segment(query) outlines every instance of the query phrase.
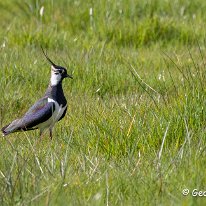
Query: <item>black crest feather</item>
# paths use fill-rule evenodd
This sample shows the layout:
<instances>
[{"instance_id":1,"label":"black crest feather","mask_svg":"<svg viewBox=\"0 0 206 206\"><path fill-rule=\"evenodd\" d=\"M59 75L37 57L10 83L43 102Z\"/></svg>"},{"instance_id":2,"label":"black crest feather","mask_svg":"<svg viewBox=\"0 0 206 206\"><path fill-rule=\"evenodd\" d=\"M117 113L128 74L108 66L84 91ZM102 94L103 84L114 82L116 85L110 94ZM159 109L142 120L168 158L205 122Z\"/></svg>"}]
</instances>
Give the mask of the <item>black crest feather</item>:
<instances>
[{"instance_id":1,"label":"black crest feather","mask_svg":"<svg viewBox=\"0 0 206 206\"><path fill-rule=\"evenodd\" d=\"M42 51L47 60L55 67L56 67L56 64L54 64L44 51L43 47L41 46Z\"/></svg>"}]
</instances>

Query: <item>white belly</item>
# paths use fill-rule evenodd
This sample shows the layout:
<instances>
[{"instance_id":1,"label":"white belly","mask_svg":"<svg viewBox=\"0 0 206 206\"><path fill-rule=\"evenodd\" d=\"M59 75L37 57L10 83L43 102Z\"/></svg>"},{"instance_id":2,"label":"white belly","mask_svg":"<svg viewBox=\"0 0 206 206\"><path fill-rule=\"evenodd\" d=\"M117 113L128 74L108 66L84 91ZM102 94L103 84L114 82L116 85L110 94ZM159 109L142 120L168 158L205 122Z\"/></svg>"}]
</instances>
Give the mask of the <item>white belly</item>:
<instances>
[{"instance_id":1,"label":"white belly","mask_svg":"<svg viewBox=\"0 0 206 206\"><path fill-rule=\"evenodd\" d=\"M55 109L52 115L47 121L42 123L36 126L39 128L43 130L47 128L52 128L56 122L60 119L64 112L67 106L66 104L63 108L62 105L60 105L55 101L52 99L48 98L48 102L54 102L55 106Z\"/></svg>"}]
</instances>

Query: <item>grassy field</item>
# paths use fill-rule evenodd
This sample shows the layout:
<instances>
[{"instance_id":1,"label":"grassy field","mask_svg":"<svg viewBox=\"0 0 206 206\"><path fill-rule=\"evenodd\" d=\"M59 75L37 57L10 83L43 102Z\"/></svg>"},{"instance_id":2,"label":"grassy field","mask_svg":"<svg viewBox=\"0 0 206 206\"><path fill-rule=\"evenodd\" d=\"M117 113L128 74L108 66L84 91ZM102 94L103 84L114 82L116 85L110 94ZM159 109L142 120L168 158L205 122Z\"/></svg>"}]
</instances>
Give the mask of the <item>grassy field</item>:
<instances>
[{"instance_id":1,"label":"grassy field","mask_svg":"<svg viewBox=\"0 0 206 206\"><path fill-rule=\"evenodd\" d=\"M23 115L34 102L43 95L48 85L50 76L50 68L41 51L40 46L45 48L50 58L57 64L64 66L74 76L74 80L64 80L63 87L69 106L66 117L56 125L53 140L49 140L49 133L45 134L43 140L39 141L39 131L12 134L0 140L0 205L104 205L109 206L118 205L206 205L206 197L200 197L192 190L206 191L206 49L205 40L206 4L205 0L144 0L120 0L86 1L82 0L68 1L31 0L27 1L13 0L6 1L0 0L0 65L0 127ZM186 197L182 193L183 189L189 189L189 193Z\"/></svg>"}]
</instances>

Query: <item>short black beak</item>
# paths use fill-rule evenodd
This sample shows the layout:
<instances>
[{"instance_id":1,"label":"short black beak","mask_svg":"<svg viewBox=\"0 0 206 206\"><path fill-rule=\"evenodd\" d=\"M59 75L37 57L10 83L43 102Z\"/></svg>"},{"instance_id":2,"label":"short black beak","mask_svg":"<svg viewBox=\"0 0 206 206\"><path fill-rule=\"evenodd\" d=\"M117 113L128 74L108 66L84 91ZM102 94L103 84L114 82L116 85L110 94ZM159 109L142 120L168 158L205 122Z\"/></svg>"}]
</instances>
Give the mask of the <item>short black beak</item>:
<instances>
[{"instance_id":1,"label":"short black beak","mask_svg":"<svg viewBox=\"0 0 206 206\"><path fill-rule=\"evenodd\" d=\"M66 77L67 78L69 78L73 79L73 77L72 76L67 74Z\"/></svg>"}]
</instances>

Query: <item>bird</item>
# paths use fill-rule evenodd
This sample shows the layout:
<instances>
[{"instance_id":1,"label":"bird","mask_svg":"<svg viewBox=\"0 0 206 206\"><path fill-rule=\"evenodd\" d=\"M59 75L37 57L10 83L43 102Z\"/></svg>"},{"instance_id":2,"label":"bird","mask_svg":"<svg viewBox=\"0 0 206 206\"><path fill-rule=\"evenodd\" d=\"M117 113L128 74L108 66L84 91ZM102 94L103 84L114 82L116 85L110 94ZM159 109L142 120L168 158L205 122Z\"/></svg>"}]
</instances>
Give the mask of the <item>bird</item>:
<instances>
[{"instance_id":1,"label":"bird","mask_svg":"<svg viewBox=\"0 0 206 206\"><path fill-rule=\"evenodd\" d=\"M48 87L43 97L37 101L34 105L30 107L26 113L20 118L16 119L1 129L3 136L9 135L11 133L31 130L40 129L40 140L43 134L46 130L49 130L50 139L52 139L52 130L56 122L60 121L65 116L67 109L67 101L64 95L62 86L62 82L65 78L69 78L73 79L72 75L67 74L67 69L61 66L59 66L52 62L51 60L44 51L42 47L41 48L43 53L47 60L51 66L51 73L50 82Z\"/></svg>"}]
</instances>

